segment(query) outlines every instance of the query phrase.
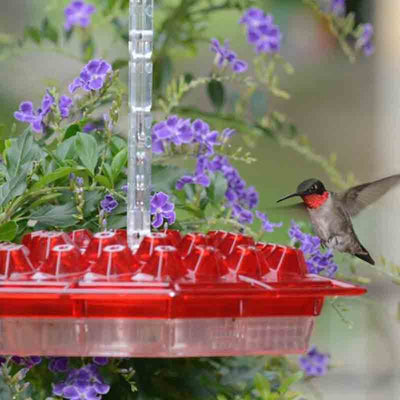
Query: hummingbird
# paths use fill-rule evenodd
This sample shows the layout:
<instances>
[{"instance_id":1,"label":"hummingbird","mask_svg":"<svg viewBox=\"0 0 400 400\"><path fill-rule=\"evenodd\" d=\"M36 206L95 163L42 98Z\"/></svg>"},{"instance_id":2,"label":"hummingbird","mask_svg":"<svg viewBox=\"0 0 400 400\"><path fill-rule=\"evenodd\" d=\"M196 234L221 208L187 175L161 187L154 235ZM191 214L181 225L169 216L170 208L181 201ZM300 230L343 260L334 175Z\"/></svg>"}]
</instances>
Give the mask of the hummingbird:
<instances>
[{"instance_id":1,"label":"hummingbird","mask_svg":"<svg viewBox=\"0 0 400 400\"><path fill-rule=\"evenodd\" d=\"M293 208L307 210L309 215L314 232L320 238L322 247L326 247L334 249L341 252L349 253L373 265L375 264L367 249L361 244L354 230L351 218L359 213L368 206L380 198L394 186L400 182L400 174L396 174L382 179L352 187L345 191L338 193L326 190L324 185L319 179L307 179L298 185L296 192L282 198L277 201L278 202L297 196L302 197L302 202L290 207Z\"/></svg>"}]
</instances>

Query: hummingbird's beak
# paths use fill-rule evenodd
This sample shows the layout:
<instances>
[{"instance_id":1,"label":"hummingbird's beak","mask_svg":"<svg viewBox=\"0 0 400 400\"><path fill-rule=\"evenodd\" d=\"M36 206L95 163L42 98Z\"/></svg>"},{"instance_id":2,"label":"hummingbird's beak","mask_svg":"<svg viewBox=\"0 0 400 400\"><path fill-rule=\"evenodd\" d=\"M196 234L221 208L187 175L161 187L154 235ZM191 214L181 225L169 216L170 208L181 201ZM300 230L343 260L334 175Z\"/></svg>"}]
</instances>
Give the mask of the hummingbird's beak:
<instances>
[{"instance_id":1,"label":"hummingbird's beak","mask_svg":"<svg viewBox=\"0 0 400 400\"><path fill-rule=\"evenodd\" d=\"M301 196L302 195L298 193L295 193L288 195L278 200L277 199L277 203L290 198L297 196Z\"/></svg>"}]
</instances>

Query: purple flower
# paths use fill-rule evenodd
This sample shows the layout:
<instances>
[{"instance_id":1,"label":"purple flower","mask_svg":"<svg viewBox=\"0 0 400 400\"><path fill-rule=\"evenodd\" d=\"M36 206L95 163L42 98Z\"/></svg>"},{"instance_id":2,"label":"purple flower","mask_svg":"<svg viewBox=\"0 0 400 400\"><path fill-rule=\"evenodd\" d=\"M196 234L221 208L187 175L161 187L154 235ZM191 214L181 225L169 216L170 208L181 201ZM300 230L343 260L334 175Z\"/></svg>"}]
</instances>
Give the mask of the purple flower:
<instances>
[{"instance_id":1,"label":"purple flower","mask_svg":"<svg viewBox=\"0 0 400 400\"><path fill-rule=\"evenodd\" d=\"M33 103L29 101L20 103L19 110L14 113L14 117L19 121L27 123L31 125L32 130L38 133L43 133L43 128L42 117L39 113L34 110Z\"/></svg>"},{"instance_id":2,"label":"purple flower","mask_svg":"<svg viewBox=\"0 0 400 400\"><path fill-rule=\"evenodd\" d=\"M4 357L0 356L0 368L5 362L6 364L7 359Z\"/></svg>"},{"instance_id":3,"label":"purple flower","mask_svg":"<svg viewBox=\"0 0 400 400\"><path fill-rule=\"evenodd\" d=\"M183 175L185 176L183 176L177 180L176 185L176 189L178 190L182 190L185 185L188 184L194 184L194 180L193 176Z\"/></svg>"},{"instance_id":4,"label":"purple flower","mask_svg":"<svg viewBox=\"0 0 400 400\"><path fill-rule=\"evenodd\" d=\"M243 224L248 223L252 223L253 221L253 213L250 211L245 209L241 206L238 204L233 204L232 209L232 216L238 220L238 222Z\"/></svg>"},{"instance_id":5,"label":"purple flower","mask_svg":"<svg viewBox=\"0 0 400 400\"><path fill-rule=\"evenodd\" d=\"M81 88L88 92L92 90L97 91L103 87L108 73L112 72L112 68L110 64L105 61L101 59L95 59L90 61L82 70L79 77L77 77L69 86L70 93L74 93L77 89Z\"/></svg>"},{"instance_id":6,"label":"purple flower","mask_svg":"<svg viewBox=\"0 0 400 400\"><path fill-rule=\"evenodd\" d=\"M375 50L375 47L372 42L372 39L374 31L372 24L368 23L365 24L361 26L362 31L361 35L357 39L355 47L358 49L362 49L365 55L369 56L373 54Z\"/></svg>"},{"instance_id":7,"label":"purple flower","mask_svg":"<svg viewBox=\"0 0 400 400\"><path fill-rule=\"evenodd\" d=\"M167 140L173 143L178 146L187 143L191 143L193 139L193 132L191 128L190 120L181 119L174 115L172 115L165 121L160 122L154 125L153 129L153 133L156 140Z\"/></svg>"},{"instance_id":8,"label":"purple flower","mask_svg":"<svg viewBox=\"0 0 400 400\"><path fill-rule=\"evenodd\" d=\"M293 242L302 242L304 239L306 235L301 231L300 226L293 221L291 222L291 226L289 230L289 236Z\"/></svg>"},{"instance_id":9,"label":"purple flower","mask_svg":"<svg viewBox=\"0 0 400 400\"><path fill-rule=\"evenodd\" d=\"M29 369L41 363L42 359L42 358L38 356L22 357L17 356L13 356L12 358L11 356L11 361L16 364L22 366L26 367Z\"/></svg>"},{"instance_id":10,"label":"purple flower","mask_svg":"<svg viewBox=\"0 0 400 400\"><path fill-rule=\"evenodd\" d=\"M70 3L64 10L65 20L64 28L68 31L75 25L85 28L88 27L91 21L91 16L97 9L91 4L87 4L81 0L75 0Z\"/></svg>"},{"instance_id":11,"label":"purple flower","mask_svg":"<svg viewBox=\"0 0 400 400\"><path fill-rule=\"evenodd\" d=\"M55 99L47 89L42 101L41 105L42 106L35 110L32 102L28 101L21 103L18 111L14 113L14 117L21 122L30 123L32 130L39 133L43 133L45 125L44 119L50 112L52 108L55 104ZM68 117L70 108L72 105L72 101L69 97L65 96L61 96L58 105L60 112L61 117L64 118Z\"/></svg>"},{"instance_id":12,"label":"purple flower","mask_svg":"<svg viewBox=\"0 0 400 400\"><path fill-rule=\"evenodd\" d=\"M273 17L272 15L266 15L263 10L255 8L249 8L243 15L239 22L240 23L245 25L247 29L247 37L249 44L254 45L256 53L271 53L279 51L281 44L282 34L278 25L274 24Z\"/></svg>"},{"instance_id":13,"label":"purple flower","mask_svg":"<svg viewBox=\"0 0 400 400\"><path fill-rule=\"evenodd\" d=\"M282 222L278 223L274 223L270 222L267 215L257 210L256 213L256 217L261 220L263 229L267 232L273 232L275 228L278 228L282 226L283 224Z\"/></svg>"},{"instance_id":14,"label":"purple flower","mask_svg":"<svg viewBox=\"0 0 400 400\"><path fill-rule=\"evenodd\" d=\"M118 207L118 203L114 198L112 195L109 194L104 197L104 199L100 202L101 207L105 212L110 213L117 207Z\"/></svg>"},{"instance_id":15,"label":"purple flower","mask_svg":"<svg viewBox=\"0 0 400 400\"><path fill-rule=\"evenodd\" d=\"M218 140L219 132L215 130L211 131L209 125L205 122L199 119L192 122L188 119L182 119L174 115L154 125L152 131L152 149L155 154L164 153L169 143L175 146L187 145L198 145L199 154L203 154L210 155L214 153L214 147L221 144ZM231 132L232 130L226 130L226 141Z\"/></svg>"},{"instance_id":16,"label":"purple flower","mask_svg":"<svg viewBox=\"0 0 400 400\"><path fill-rule=\"evenodd\" d=\"M41 109L40 107L37 111L39 115L43 118L45 116L51 111L51 107L55 104L55 100L53 96L50 94L48 90L47 90L42 100Z\"/></svg>"},{"instance_id":17,"label":"purple flower","mask_svg":"<svg viewBox=\"0 0 400 400\"><path fill-rule=\"evenodd\" d=\"M323 273L332 278L338 270L338 266L334 261L334 256L332 251L330 250L324 253L321 252L320 243L321 245L320 239L316 236L304 233L296 223L292 221L289 231L289 235L294 243L299 242L300 244L300 248L306 257L308 272L312 274L318 274Z\"/></svg>"},{"instance_id":18,"label":"purple flower","mask_svg":"<svg viewBox=\"0 0 400 400\"><path fill-rule=\"evenodd\" d=\"M69 385L64 387L62 392L62 396L67 399L76 400L88 399L89 400L95 400L99 399L98 393L96 391L94 387L88 384L78 384L76 385Z\"/></svg>"},{"instance_id":19,"label":"purple flower","mask_svg":"<svg viewBox=\"0 0 400 400\"><path fill-rule=\"evenodd\" d=\"M260 24L264 22L265 18L265 14L263 10L260 9L255 7L250 7L252 8L247 9L239 21L240 24L244 24L249 28L253 28L251 27L257 28Z\"/></svg>"},{"instance_id":20,"label":"purple flower","mask_svg":"<svg viewBox=\"0 0 400 400\"><path fill-rule=\"evenodd\" d=\"M124 193L128 193L128 184L124 184L126 185L121 186L121 189Z\"/></svg>"},{"instance_id":21,"label":"purple flower","mask_svg":"<svg viewBox=\"0 0 400 400\"><path fill-rule=\"evenodd\" d=\"M248 67L248 63L246 61L242 60L237 60L232 63L232 68L235 73L242 73L246 71L247 71Z\"/></svg>"},{"instance_id":22,"label":"purple flower","mask_svg":"<svg viewBox=\"0 0 400 400\"><path fill-rule=\"evenodd\" d=\"M337 16L341 16L345 14L346 12L346 7L345 0L331 0L327 11Z\"/></svg>"},{"instance_id":23,"label":"purple flower","mask_svg":"<svg viewBox=\"0 0 400 400\"><path fill-rule=\"evenodd\" d=\"M332 278L337 271L338 267L334 260L334 256L332 250L329 250L325 253L317 252L307 259L307 267L309 272L313 274L319 274L324 271L328 277Z\"/></svg>"},{"instance_id":24,"label":"purple flower","mask_svg":"<svg viewBox=\"0 0 400 400\"><path fill-rule=\"evenodd\" d=\"M105 394L109 392L110 386L104 383L101 376L98 371L97 366L93 364L90 364L79 369L74 369L70 371L65 382L61 382L53 385L53 394L67 399L76 400L88 399L89 400L97 400L101 399L101 395Z\"/></svg>"},{"instance_id":25,"label":"purple flower","mask_svg":"<svg viewBox=\"0 0 400 400\"><path fill-rule=\"evenodd\" d=\"M213 38L211 42L210 50L216 53L215 64L220 68L222 68L229 64L235 73L241 73L245 72L248 68L248 64L245 60L238 59L236 53L231 50L230 51L229 42L226 40L223 46L217 39Z\"/></svg>"},{"instance_id":26,"label":"purple flower","mask_svg":"<svg viewBox=\"0 0 400 400\"><path fill-rule=\"evenodd\" d=\"M158 192L152 196L150 203L150 211L154 218L152 224L155 228L159 228L163 223L164 218L166 219L169 225L172 225L175 221L176 215L174 211L175 205L169 201L169 196L162 192Z\"/></svg>"},{"instance_id":27,"label":"purple flower","mask_svg":"<svg viewBox=\"0 0 400 400\"><path fill-rule=\"evenodd\" d=\"M108 364L109 360L107 357L93 357L93 361L96 365L100 366L104 366Z\"/></svg>"},{"instance_id":28,"label":"purple flower","mask_svg":"<svg viewBox=\"0 0 400 400\"><path fill-rule=\"evenodd\" d=\"M78 177L77 176L76 181L77 186L82 187L84 184L84 179L82 177Z\"/></svg>"},{"instance_id":29,"label":"purple flower","mask_svg":"<svg viewBox=\"0 0 400 400\"><path fill-rule=\"evenodd\" d=\"M236 134L236 131L233 129L227 128L223 130L221 134L222 138L222 141L225 142L230 139L230 138Z\"/></svg>"},{"instance_id":30,"label":"purple flower","mask_svg":"<svg viewBox=\"0 0 400 400\"><path fill-rule=\"evenodd\" d=\"M60 114L62 118L66 118L69 116L70 110L71 107L73 103L72 99L67 96L64 95L60 97L59 102L59 106Z\"/></svg>"},{"instance_id":31,"label":"purple flower","mask_svg":"<svg viewBox=\"0 0 400 400\"><path fill-rule=\"evenodd\" d=\"M320 353L317 349L315 345L304 355L299 357L299 364L301 369L309 376L322 376L326 374L328 370L329 361L330 359L330 355L326 353Z\"/></svg>"},{"instance_id":32,"label":"purple flower","mask_svg":"<svg viewBox=\"0 0 400 400\"><path fill-rule=\"evenodd\" d=\"M229 42L226 39L224 45L221 45L219 41L217 39L213 38L212 40L211 38L211 43L210 50L216 53L216 58L215 63L219 66L217 67L221 68L228 63L234 62L233 61L237 58L236 53L230 50Z\"/></svg>"},{"instance_id":33,"label":"purple flower","mask_svg":"<svg viewBox=\"0 0 400 400\"><path fill-rule=\"evenodd\" d=\"M196 142L200 144L200 151L204 152L208 155L214 154L214 146L220 144L217 139L218 139L218 131L210 131L209 125L203 121L197 118L191 125L193 130L195 143Z\"/></svg>"},{"instance_id":34,"label":"purple flower","mask_svg":"<svg viewBox=\"0 0 400 400\"><path fill-rule=\"evenodd\" d=\"M258 204L259 200L259 195L255 188L252 186L244 190L242 196L241 195L241 200L251 209L255 208Z\"/></svg>"},{"instance_id":35,"label":"purple flower","mask_svg":"<svg viewBox=\"0 0 400 400\"><path fill-rule=\"evenodd\" d=\"M59 373L66 372L68 369L68 362L69 362L67 357L55 357L51 359L48 366L49 370L55 373Z\"/></svg>"}]
</instances>

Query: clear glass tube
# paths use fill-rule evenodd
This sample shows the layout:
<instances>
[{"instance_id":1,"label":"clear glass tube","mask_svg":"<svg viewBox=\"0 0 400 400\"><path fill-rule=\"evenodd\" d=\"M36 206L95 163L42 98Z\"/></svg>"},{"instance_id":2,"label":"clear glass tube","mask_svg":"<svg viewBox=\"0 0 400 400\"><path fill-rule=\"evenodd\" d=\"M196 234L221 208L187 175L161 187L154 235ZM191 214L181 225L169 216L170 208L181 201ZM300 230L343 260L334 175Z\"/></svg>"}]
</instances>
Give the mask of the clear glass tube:
<instances>
[{"instance_id":1,"label":"clear glass tube","mask_svg":"<svg viewBox=\"0 0 400 400\"><path fill-rule=\"evenodd\" d=\"M152 152L151 141L151 129L152 117L151 113L152 99L152 74L153 24L153 0L130 0L130 40L129 44L130 62L129 85L130 97L129 101L130 125L128 144L129 159L128 170L128 195L127 222L128 242L131 249L135 251L139 245L142 237L150 233L150 201Z\"/></svg>"}]
</instances>

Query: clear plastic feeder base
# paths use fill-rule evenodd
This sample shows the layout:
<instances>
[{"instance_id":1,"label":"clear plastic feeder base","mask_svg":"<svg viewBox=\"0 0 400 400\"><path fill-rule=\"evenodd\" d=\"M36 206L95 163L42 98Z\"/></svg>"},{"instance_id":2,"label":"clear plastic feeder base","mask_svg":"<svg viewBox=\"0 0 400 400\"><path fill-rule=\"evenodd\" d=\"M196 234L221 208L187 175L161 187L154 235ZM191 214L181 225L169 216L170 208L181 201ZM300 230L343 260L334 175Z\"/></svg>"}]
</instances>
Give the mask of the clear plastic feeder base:
<instances>
[{"instance_id":1,"label":"clear plastic feeder base","mask_svg":"<svg viewBox=\"0 0 400 400\"><path fill-rule=\"evenodd\" d=\"M309 316L299 317L288 317L169 319L102 319L48 318L4 318L0 320L0 354L16 354L23 356L38 354L52 356L92 356L125 357L183 357L279 354L301 353L307 350L315 318Z\"/></svg>"}]
</instances>

